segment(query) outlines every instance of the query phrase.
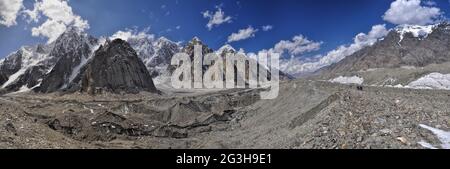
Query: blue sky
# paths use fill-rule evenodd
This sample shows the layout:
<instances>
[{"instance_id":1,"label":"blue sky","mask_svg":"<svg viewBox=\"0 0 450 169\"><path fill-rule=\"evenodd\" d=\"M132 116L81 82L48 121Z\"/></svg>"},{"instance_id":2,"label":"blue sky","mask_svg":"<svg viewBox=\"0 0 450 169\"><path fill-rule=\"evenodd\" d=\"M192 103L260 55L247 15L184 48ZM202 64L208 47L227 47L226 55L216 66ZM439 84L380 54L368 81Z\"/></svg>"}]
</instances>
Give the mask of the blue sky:
<instances>
[{"instance_id":1,"label":"blue sky","mask_svg":"<svg viewBox=\"0 0 450 169\"><path fill-rule=\"evenodd\" d=\"M249 53L271 48L281 40L289 40L298 35L302 35L315 42L322 42L321 48L308 54L323 54L334 49L340 45L352 43L356 34L370 32L372 25L385 24L389 29L397 25L384 20L383 16L394 0L241 0L237 1L229 0L225 1L211 0L91 0L72 0L68 2L74 13L89 23L88 33L97 37L104 36L109 36L120 30L128 28L136 28L140 31L150 26L150 32L158 37L163 36L174 41L187 41L196 35L214 50L227 43L228 36L250 26L258 31L251 38L229 43L236 48L242 48ZM28 23L20 13L16 25L8 26L0 25L0 59L23 45L31 45L39 43L46 43L47 37L33 37L30 29L40 25L46 20L41 18L38 22ZM208 19L201 14L208 10L213 13L219 9L227 16L231 17L231 22L226 22L216 26L209 30L207 27ZM434 0L432 6L440 9L443 16L446 18L450 5L447 0ZM24 9L33 9L34 0L24 0ZM271 25L273 29L266 31L261 30L264 25Z\"/></svg>"}]
</instances>

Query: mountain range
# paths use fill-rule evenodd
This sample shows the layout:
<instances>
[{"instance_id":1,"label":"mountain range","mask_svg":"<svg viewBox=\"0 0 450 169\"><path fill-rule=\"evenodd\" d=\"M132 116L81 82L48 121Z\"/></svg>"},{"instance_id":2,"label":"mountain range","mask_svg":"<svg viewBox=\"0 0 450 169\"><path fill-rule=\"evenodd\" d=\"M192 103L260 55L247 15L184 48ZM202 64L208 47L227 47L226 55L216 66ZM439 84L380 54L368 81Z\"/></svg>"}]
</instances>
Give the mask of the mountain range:
<instances>
[{"instance_id":1,"label":"mountain range","mask_svg":"<svg viewBox=\"0 0 450 169\"><path fill-rule=\"evenodd\" d=\"M124 91L134 91L144 89L148 91L156 91L155 85L168 83L175 68L169 64L174 53L185 52L193 58L194 45L201 45L203 55L213 52L226 59L226 53L238 53L231 45L225 45L215 51L202 42L199 38L195 37L183 46L164 37L155 39L144 36L130 37L118 45L112 45L119 42L108 38L96 38L74 28L69 28L53 42L49 44L40 44L33 46L25 46L14 52L0 61L0 84L3 92L17 92L32 91L46 93L61 91L71 92L78 91L86 91L92 87L96 88L105 87L109 91L116 91L116 88L127 89ZM310 77L326 80L342 76L356 76L365 77L365 84L376 85L405 85L427 74L433 72L434 68L425 69L419 69L406 73L395 74L405 69L422 68L432 65L450 62L450 23L443 22L438 24L425 26L409 25L402 25L390 30L386 36L373 44L362 49L329 66L323 68L311 74ZM94 80L87 77L102 78L93 72L102 72L104 76L120 76L113 80L115 84L104 83L112 79ZM116 53L124 54L122 60L111 60L109 68L94 62L100 60L104 61L116 58ZM285 80L293 79L293 77L280 71L280 79ZM121 50L111 50L101 54L100 50L104 50L109 45ZM132 66L126 67L114 67L114 64L126 64ZM385 69L396 69L392 72L387 73ZM144 66L147 72L133 72L140 71ZM116 72L107 72L101 69L109 69ZM128 83L128 77L132 78L133 83ZM208 66L203 66L204 73ZM436 70L436 72L447 73L444 71ZM125 80L119 83L118 79ZM83 85L94 85L89 87ZM94 89L88 90L92 93Z\"/></svg>"},{"instance_id":2,"label":"mountain range","mask_svg":"<svg viewBox=\"0 0 450 169\"><path fill-rule=\"evenodd\" d=\"M450 82L447 74L450 74L450 24L446 22L425 26L411 25L401 25L391 30L384 38L380 39L372 45L364 48L346 57L340 61L331 65L321 69L309 76L311 78L317 80L328 80L333 82L354 83L375 86L402 87L436 89L449 89Z\"/></svg>"},{"instance_id":3,"label":"mountain range","mask_svg":"<svg viewBox=\"0 0 450 169\"><path fill-rule=\"evenodd\" d=\"M30 47L26 46L11 54L0 61L0 84L3 92L21 92L32 91L44 93L50 93L59 91L68 92L82 91L92 93L98 90L91 88L103 88L107 91L117 92L121 91L116 89L126 89L127 92L133 91L134 92L144 89L148 91L156 92L155 84L169 83L171 75L176 68L170 64L173 55L179 52L184 52L189 54L193 59L194 45L201 45L203 50L202 55L214 52L225 59L227 53L234 53L238 52L230 45L226 45L215 51L202 42L199 38L195 37L183 46L164 37L156 39L143 36L130 37L123 41L103 37L96 38L74 28L69 28L53 42L49 44L41 44ZM279 74L281 79L293 79L289 75L283 73ZM203 74L209 66L203 66ZM124 65L124 67L116 67L116 64ZM144 72L142 67L146 67ZM116 45L117 42L122 45ZM99 64L106 63L106 65ZM112 82L112 84L106 82Z\"/></svg>"},{"instance_id":4,"label":"mountain range","mask_svg":"<svg viewBox=\"0 0 450 169\"><path fill-rule=\"evenodd\" d=\"M406 66L423 67L427 65L441 63L450 61L450 53L448 52L450 49L450 25L447 23L441 23L439 24L426 26L408 25L402 25L390 31L388 35L373 45L362 49L336 63L321 70L321 71L336 72L347 72L379 68L398 68L402 66Z\"/></svg>"},{"instance_id":5,"label":"mountain range","mask_svg":"<svg viewBox=\"0 0 450 169\"><path fill-rule=\"evenodd\" d=\"M278 97L268 100L260 99L260 89L251 90L201 91L176 90L165 93L166 88L157 88L167 83L176 67L169 65L173 53L184 52L193 57L194 45L202 45L202 55L213 52L226 59L226 54L238 52L231 46L227 44L215 51L196 37L182 45L163 38L155 39L143 37L136 37L125 39L96 38L75 29L69 29L52 43L22 48L0 61L0 82L3 92L13 92L13 95L0 95L0 117L5 120L0 121L0 134L7 140L0 143L0 147L59 148L63 147L102 148L331 148L448 148L449 90L415 90L415 88L426 89L450 89L450 56L449 52L450 38L450 25L446 23L427 26L403 25L391 30L387 36L331 65L301 79L286 81L280 84ZM282 79L291 77L280 72ZM25 91L32 91L45 94L37 94ZM75 92L87 93L91 95L79 94Z\"/></svg>"}]
</instances>

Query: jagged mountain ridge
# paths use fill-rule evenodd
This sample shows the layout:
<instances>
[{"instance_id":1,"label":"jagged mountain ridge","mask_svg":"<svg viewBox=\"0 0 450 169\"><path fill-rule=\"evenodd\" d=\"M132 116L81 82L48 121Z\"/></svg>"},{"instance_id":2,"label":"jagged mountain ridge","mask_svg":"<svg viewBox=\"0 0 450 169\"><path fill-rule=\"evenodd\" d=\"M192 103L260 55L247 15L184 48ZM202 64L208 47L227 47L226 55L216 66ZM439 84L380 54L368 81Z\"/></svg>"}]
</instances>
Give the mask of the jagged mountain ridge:
<instances>
[{"instance_id":1,"label":"jagged mountain ridge","mask_svg":"<svg viewBox=\"0 0 450 169\"><path fill-rule=\"evenodd\" d=\"M227 53L238 53L231 45L227 44L221 47L217 50L213 50L198 37L194 37L183 46L182 46L163 37L159 38L159 39L152 43L151 38L145 37L141 37L140 39L136 38L130 38L127 40L137 52L139 56L144 62L148 68L152 76L157 84L163 83L167 83L170 81L170 77L176 67L169 65L173 55L179 52L187 53L190 57L192 62L194 61L194 46L199 44L202 48L202 55L203 57L210 53L215 53L225 59ZM280 78L284 80L293 79L292 77L280 71ZM203 73L205 73L209 66L203 66L202 69Z\"/></svg>"},{"instance_id":2,"label":"jagged mountain ridge","mask_svg":"<svg viewBox=\"0 0 450 169\"><path fill-rule=\"evenodd\" d=\"M24 47L5 58L0 61L0 84L4 90L11 92L18 91L22 92L32 90L38 92L49 93L59 91L69 91L80 90L79 86L82 73L86 71L87 65L92 59L96 51L105 41L105 39L98 39L75 29L70 28L57 38L53 43L44 45L40 44L33 47ZM171 66L170 62L174 54L180 52L187 52L193 59L194 45L202 45L203 49L202 53L204 57L208 53L216 52L219 56L226 57L226 53L236 53L236 51L231 45L226 45L215 51L202 42L199 38L195 37L183 46L166 38L162 37L155 39L146 38L129 38L127 41L134 50L147 69L152 79L156 79L155 84L168 82L175 67ZM281 71L280 78L286 76ZM203 70L206 70L208 66L204 66Z\"/></svg>"},{"instance_id":3,"label":"jagged mountain ridge","mask_svg":"<svg viewBox=\"0 0 450 169\"><path fill-rule=\"evenodd\" d=\"M40 45L33 46L27 46L21 47L18 51L11 54L0 62L0 86L5 89L10 91L25 90L29 90L39 85L42 80L42 76L50 69L51 69L55 62L55 59L51 57L47 57L53 44L43 45Z\"/></svg>"},{"instance_id":4,"label":"jagged mountain ridge","mask_svg":"<svg viewBox=\"0 0 450 169\"><path fill-rule=\"evenodd\" d=\"M174 54L180 52L181 48L178 44L164 37L160 37L158 40L153 40L153 38L145 37L131 37L126 40L133 48L137 53L144 63L148 69L150 73L153 78L163 75L170 64L171 58Z\"/></svg>"},{"instance_id":5,"label":"jagged mountain ridge","mask_svg":"<svg viewBox=\"0 0 450 169\"><path fill-rule=\"evenodd\" d=\"M426 26L419 26L403 25L391 30L387 36L373 45L362 49L349 56L346 57L338 63L333 64L318 71L320 73L333 73L354 72L364 70L380 68L398 68L404 66L422 67L432 64L438 64L450 61L450 33L450 24L446 23L441 23L436 25Z\"/></svg>"},{"instance_id":6,"label":"jagged mountain ridge","mask_svg":"<svg viewBox=\"0 0 450 169\"><path fill-rule=\"evenodd\" d=\"M92 56L93 52L98 44L98 40L84 33L79 32L74 29L70 29L65 32L56 40L53 48L48 57L58 58L56 63L48 74L46 74L40 86L36 91L44 92L45 93L54 92L67 87L73 80L75 76L79 73L80 68L84 66L87 61Z\"/></svg>"},{"instance_id":7,"label":"jagged mountain ridge","mask_svg":"<svg viewBox=\"0 0 450 169\"><path fill-rule=\"evenodd\" d=\"M140 91L146 91L155 93L158 92L146 67L129 44L121 39L116 39L112 41L108 41L97 50L91 61L86 64L86 69L80 73L81 78L79 84L81 84L81 91L90 93L91 94L95 94L99 92L107 91L117 93L121 92L132 93L137 93Z\"/></svg>"}]
</instances>

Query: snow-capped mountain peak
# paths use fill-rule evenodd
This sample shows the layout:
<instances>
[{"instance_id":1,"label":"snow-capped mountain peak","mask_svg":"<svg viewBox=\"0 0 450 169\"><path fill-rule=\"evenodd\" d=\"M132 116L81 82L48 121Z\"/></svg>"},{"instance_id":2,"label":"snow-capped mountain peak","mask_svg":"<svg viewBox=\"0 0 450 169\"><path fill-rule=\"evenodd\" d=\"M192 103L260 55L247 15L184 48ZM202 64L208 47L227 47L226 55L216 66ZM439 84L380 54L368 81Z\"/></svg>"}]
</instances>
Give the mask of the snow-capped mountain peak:
<instances>
[{"instance_id":1,"label":"snow-capped mountain peak","mask_svg":"<svg viewBox=\"0 0 450 169\"><path fill-rule=\"evenodd\" d=\"M225 53L223 52L227 53L229 52L234 53L236 52L235 48L234 48L230 45L228 44L226 44L220 48L216 51L216 54L221 55Z\"/></svg>"},{"instance_id":2,"label":"snow-capped mountain peak","mask_svg":"<svg viewBox=\"0 0 450 169\"><path fill-rule=\"evenodd\" d=\"M79 71L89 59L92 55L94 48L99 46L98 44L99 40L90 36L85 33L73 28L66 30L54 43L54 47L47 58L52 60L50 64L51 65L51 69L43 80L40 86L39 91L44 92L52 92L64 88L68 86Z\"/></svg>"},{"instance_id":3,"label":"snow-capped mountain peak","mask_svg":"<svg viewBox=\"0 0 450 169\"><path fill-rule=\"evenodd\" d=\"M185 45L188 46L194 47L196 45L200 45L204 46L204 44L202 40L196 36L195 36Z\"/></svg>"},{"instance_id":4,"label":"snow-capped mountain peak","mask_svg":"<svg viewBox=\"0 0 450 169\"><path fill-rule=\"evenodd\" d=\"M166 72L171 60L172 56L180 50L180 46L176 43L172 41L165 37L160 37L156 39L152 36L146 36L140 35L142 36L132 36L128 37L126 41L127 41L136 52L147 68L153 78L155 78L162 75ZM155 81L157 83L159 82Z\"/></svg>"},{"instance_id":5,"label":"snow-capped mountain peak","mask_svg":"<svg viewBox=\"0 0 450 169\"><path fill-rule=\"evenodd\" d=\"M405 34L409 33L413 35L413 37L421 39L425 38L430 34L434 31L433 30L439 25L434 24L436 25L428 25L424 26L416 25L403 25L397 26L394 30L398 33L400 34L400 43L404 38Z\"/></svg>"},{"instance_id":6,"label":"snow-capped mountain peak","mask_svg":"<svg viewBox=\"0 0 450 169\"><path fill-rule=\"evenodd\" d=\"M194 41L201 42L201 39L199 37L195 36L194 36L191 41Z\"/></svg>"},{"instance_id":7,"label":"snow-capped mountain peak","mask_svg":"<svg viewBox=\"0 0 450 169\"><path fill-rule=\"evenodd\" d=\"M15 83L19 80L21 80L19 78L25 74L27 70L34 66L36 66L46 59L46 55L44 47L38 48L40 47L38 46L31 47L29 46L26 46L22 47L16 52L10 55L6 58L4 60L1 67L2 73L6 73L8 77L8 80L4 82L0 87L5 88ZM38 51L38 49L41 50L40 52L36 52Z\"/></svg>"},{"instance_id":8,"label":"snow-capped mountain peak","mask_svg":"<svg viewBox=\"0 0 450 169\"><path fill-rule=\"evenodd\" d=\"M157 42L162 43L173 43L173 41L172 41L167 38L162 36L163 37L159 37L157 41Z\"/></svg>"}]
</instances>

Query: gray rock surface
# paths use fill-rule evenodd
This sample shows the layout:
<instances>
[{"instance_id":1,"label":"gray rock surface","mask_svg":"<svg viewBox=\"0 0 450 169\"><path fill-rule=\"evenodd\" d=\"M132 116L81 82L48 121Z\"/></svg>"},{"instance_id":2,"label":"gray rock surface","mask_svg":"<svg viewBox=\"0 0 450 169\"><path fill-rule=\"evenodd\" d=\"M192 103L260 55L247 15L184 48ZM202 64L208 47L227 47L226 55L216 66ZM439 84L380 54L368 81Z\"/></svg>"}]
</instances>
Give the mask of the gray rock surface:
<instances>
[{"instance_id":1,"label":"gray rock surface","mask_svg":"<svg viewBox=\"0 0 450 169\"><path fill-rule=\"evenodd\" d=\"M112 92L116 93L121 92L126 92L137 93L141 91L157 92L150 75L142 60L139 59L136 53L127 42L117 39L110 42L108 42L97 50L91 61L87 63L86 68L81 77L81 91L93 94L97 93L98 90Z\"/></svg>"},{"instance_id":2,"label":"gray rock surface","mask_svg":"<svg viewBox=\"0 0 450 169\"><path fill-rule=\"evenodd\" d=\"M57 62L50 72L43 79L38 91L46 93L54 92L62 89L68 86L68 85L74 79L70 79L73 74L79 72L74 72L76 67L82 64L83 60L88 60L92 52L92 46L94 46L97 40L83 33L77 31L76 29L72 28L63 33L55 42L54 47L50 53L49 56L57 58Z\"/></svg>"},{"instance_id":3,"label":"gray rock surface","mask_svg":"<svg viewBox=\"0 0 450 169\"><path fill-rule=\"evenodd\" d=\"M50 57L42 57L48 54L50 49L53 44L45 45L41 45L31 46L33 47L27 46L23 47L17 51L13 53L4 59L0 64L0 83L5 90L10 92L18 90L23 87L28 88L34 87L39 84L46 72L54 65L55 61Z\"/></svg>"}]
</instances>

